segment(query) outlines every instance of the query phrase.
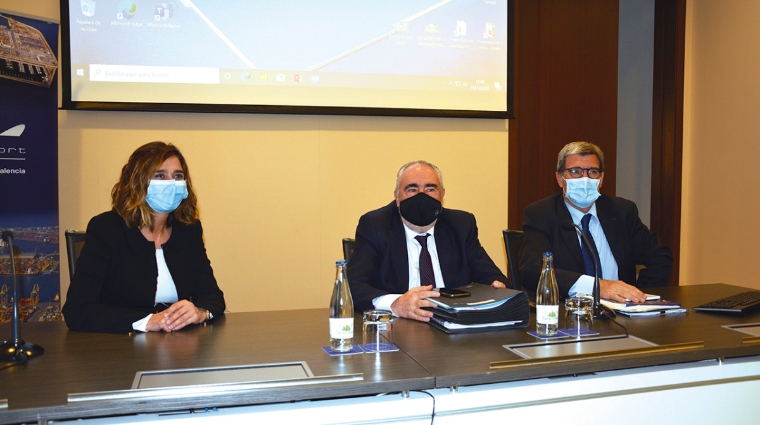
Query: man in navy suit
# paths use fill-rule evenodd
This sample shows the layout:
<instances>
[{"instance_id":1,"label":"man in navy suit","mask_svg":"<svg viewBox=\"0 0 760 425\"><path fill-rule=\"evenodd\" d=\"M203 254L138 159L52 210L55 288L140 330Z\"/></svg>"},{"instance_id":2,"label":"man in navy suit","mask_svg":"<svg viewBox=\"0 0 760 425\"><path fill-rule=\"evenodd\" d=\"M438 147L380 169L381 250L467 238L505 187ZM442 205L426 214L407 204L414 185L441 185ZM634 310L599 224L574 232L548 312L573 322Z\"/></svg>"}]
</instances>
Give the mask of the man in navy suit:
<instances>
[{"instance_id":1,"label":"man in navy suit","mask_svg":"<svg viewBox=\"0 0 760 425\"><path fill-rule=\"evenodd\" d=\"M445 191L440 170L426 161L414 161L403 166L398 172L393 202L362 216L357 227L354 250L348 264L348 277L356 312L373 308L390 310L397 316L428 322L433 313L422 308L436 305L424 298L440 296L433 288L461 286L476 282L504 288L507 279L492 261L479 242L475 217L467 212L441 208Z\"/></svg>"},{"instance_id":2,"label":"man in navy suit","mask_svg":"<svg viewBox=\"0 0 760 425\"><path fill-rule=\"evenodd\" d=\"M645 302L645 295L639 288L667 285L672 266L671 251L641 222L636 205L627 199L599 194L604 178L604 159L602 151L594 144L587 142L571 142L560 151L555 175L562 192L533 203L526 208L523 222L524 242L520 252L520 265L524 286L529 290L535 291L541 273L543 252L553 252L555 274L561 297L578 293L592 294L594 270L593 263L585 264L581 239L573 229L567 230L568 224L573 223L583 227L584 216L588 216L585 221L597 251L601 270L600 283L600 297L621 302L628 299L638 302ZM646 266L636 277L636 265Z\"/></svg>"}]
</instances>

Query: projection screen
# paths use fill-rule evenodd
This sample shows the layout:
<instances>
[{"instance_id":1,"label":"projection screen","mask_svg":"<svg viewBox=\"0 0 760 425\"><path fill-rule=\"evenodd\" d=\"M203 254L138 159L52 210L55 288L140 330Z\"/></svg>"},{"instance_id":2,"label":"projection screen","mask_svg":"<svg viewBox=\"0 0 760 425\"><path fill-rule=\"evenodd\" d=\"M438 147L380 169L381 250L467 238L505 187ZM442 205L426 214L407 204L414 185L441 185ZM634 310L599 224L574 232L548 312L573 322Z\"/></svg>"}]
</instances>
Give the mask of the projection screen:
<instances>
[{"instance_id":1,"label":"projection screen","mask_svg":"<svg viewBox=\"0 0 760 425\"><path fill-rule=\"evenodd\" d=\"M388 0L384 1L228 0L61 0L63 52L62 53L63 103L64 109L200 111L480 117L511 118L512 45L511 0Z\"/></svg>"}]
</instances>

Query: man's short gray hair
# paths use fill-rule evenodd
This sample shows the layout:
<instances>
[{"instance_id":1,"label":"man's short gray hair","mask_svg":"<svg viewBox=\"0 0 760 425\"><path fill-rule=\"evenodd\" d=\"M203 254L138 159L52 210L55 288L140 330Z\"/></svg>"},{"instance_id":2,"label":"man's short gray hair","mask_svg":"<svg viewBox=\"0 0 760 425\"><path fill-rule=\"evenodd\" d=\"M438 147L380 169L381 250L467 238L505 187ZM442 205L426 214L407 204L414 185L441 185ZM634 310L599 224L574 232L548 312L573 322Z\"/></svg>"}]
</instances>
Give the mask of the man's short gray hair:
<instances>
[{"instance_id":1,"label":"man's short gray hair","mask_svg":"<svg viewBox=\"0 0 760 425\"><path fill-rule=\"evenodd\" d=\"M428 167L434 170L439 178L439 182L441 186L440 189L444 189L442 174L439 168L433 164L429 162L422 160L416 160L405 164L400 168L397 174L397 178L395 188L395 192L398 193L400 182L401 177L404 171L410 167L416 165L423 165Z\"/></svg>"},{"instance_id":2,"label":"man's short gray hair","mask_svg":"<svg viewBox=\"0 0 760 425\"><path fill-rule=\"evenodd\" d=\"M574 141L564 146L558 154L557 167L556 172L562 172L565 168L565 164L567 156L572 155L596 155L599 161L601 171L604 171L604 156L600 148L594 144L586 141Z\"/></svg>"}]
</instances>

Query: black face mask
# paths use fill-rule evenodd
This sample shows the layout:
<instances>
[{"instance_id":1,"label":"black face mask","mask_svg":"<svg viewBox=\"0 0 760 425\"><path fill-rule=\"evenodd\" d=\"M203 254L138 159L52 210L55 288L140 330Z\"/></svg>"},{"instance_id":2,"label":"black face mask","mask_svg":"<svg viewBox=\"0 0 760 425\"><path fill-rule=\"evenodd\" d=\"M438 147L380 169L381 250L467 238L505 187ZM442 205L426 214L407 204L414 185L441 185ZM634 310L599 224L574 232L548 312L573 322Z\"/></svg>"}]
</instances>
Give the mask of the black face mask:
<instances>
[{"instance_id":1,"label":"black face mask","mask_svg":"<svg viewBox=\"0 0 760 425\"><path fill-rule=\"evenodd\" d=\"M402 217L414 225L423 227L432 223L436 220L442 209L442 205L440 201L423 193L419 194L401 201L399 205L399 210Z\"/></svg>"}]
</instances>

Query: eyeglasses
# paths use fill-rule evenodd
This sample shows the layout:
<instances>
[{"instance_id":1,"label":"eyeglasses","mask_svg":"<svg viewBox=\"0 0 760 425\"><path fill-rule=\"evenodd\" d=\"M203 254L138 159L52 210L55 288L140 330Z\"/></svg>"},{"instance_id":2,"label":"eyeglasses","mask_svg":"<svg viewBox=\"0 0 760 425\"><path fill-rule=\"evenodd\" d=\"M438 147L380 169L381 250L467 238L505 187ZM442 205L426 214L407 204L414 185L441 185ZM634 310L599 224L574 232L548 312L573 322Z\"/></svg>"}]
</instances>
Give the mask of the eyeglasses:
<instances>
[{"instance_id":1,"label":"eyeglasses","mask_svg":"<svg viewBox=\"0 0 760 425\"><path fill-rule=\"evenodd\" d=\"M574 167L572 168L567 168L561 171L568 172L572 178L580 178L584 176L584 172L590 179L600 179L602 171L598 168L588 168Z\"/></svg>"}]
</instances>

